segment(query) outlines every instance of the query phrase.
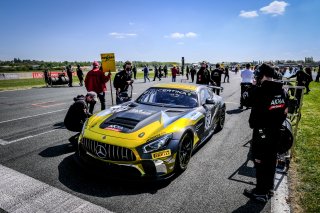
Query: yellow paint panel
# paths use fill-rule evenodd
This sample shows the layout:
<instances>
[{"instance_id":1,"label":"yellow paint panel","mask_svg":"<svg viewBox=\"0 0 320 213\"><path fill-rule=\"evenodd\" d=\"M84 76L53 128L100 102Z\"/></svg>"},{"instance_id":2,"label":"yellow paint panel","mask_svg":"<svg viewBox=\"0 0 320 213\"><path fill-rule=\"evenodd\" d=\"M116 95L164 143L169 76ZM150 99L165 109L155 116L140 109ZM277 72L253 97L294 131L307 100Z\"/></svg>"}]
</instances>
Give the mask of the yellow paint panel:
<instances>
[{"instance_id":1,"label":"yellow paint panel","mask_svg":"<svg viewBox=\"0 0 320 213\"><path fill-rule=\"evenodd\" d=\"M155 86L153 87L162 88L179 89L185 90L196 91L196 90L198 86L190 84L186 84L174 83L162 83L160 84L153 85Z\"/></svg>"}]
</instances>

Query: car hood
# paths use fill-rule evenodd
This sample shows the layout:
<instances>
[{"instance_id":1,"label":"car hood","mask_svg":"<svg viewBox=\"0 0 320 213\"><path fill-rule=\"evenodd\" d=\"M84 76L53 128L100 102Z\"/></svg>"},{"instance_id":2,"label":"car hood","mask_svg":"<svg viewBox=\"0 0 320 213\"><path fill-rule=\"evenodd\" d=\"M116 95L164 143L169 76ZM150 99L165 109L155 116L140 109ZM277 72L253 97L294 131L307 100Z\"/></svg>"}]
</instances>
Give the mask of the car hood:
<instances>
[{"instance_id":1,"label":"car hood","mask_svg":"<svg viewBox=\"0 0 320 213\"><path fill-rule=\"evenodd\" d=\"M133 102L128 103L112 107L109 109L102 111L97 114L93 115L89 120L88 124L86 128L92 132L98 133L106 136L110 136L118 138L122 138L128 140L146 140L146 138L150 138L160 134L165 131L170 125L191 112L195 109L185 108L172 108L140 104ZM171 128L171 131L174 131L173 128ZM171 133L168 131L165 133Z\"/></svg>"}]
</instances>

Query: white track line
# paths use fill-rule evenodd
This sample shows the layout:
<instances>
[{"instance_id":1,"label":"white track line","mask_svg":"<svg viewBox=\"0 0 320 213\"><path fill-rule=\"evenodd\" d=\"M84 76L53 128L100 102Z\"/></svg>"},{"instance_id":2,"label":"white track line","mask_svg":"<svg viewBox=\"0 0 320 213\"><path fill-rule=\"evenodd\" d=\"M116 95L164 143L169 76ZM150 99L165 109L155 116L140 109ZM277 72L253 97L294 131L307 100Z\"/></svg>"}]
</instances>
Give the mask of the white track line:
<instances>
[{"instance_id":1,"label":"white track line","mask_svg":"<svg viewBox=\"0 0 320 213\"><path fill-rule=\"evenodd\" d=\"M62 109L54 111L44 113L40 114L39 114L28 116L18 118L4 121L0 121L0 124L10 122L19 120L33 117L44 115L53 113L62 111L68 109L66 108L64 109Z\"/></svg>"},{"instance_id":2,"label":"white track line","mask_svg":"<svg viewBox=\"0 0 320 213\"><path fill-rule=\"evenodd\" d=\"M13 143L27 139L31 138L45 134L56 131L58 129L54 129L49 131L44 132L34 135L32 135L21 138L11 141L7 141L0 139L0 145L5 145Z\"/></svg>"}]
</instances>

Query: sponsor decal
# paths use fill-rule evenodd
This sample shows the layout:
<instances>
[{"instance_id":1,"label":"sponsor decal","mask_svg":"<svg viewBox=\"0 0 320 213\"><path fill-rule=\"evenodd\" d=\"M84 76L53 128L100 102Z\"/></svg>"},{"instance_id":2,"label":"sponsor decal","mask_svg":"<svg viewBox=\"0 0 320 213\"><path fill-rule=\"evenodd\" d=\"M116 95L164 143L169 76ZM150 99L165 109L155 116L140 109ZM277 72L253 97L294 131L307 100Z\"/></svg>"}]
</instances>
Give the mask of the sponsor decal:
<instances>
[{"instance_id":1,"label":"sponsor decal","mask_svg":"<svg viewBox=\"0 0 320 213\"><path fill-rule=\"evenodd\" d=\"M211 121L212 115L210 111L206 114L205 121L205 129L207 130L210 126L211 125Z\"/></svg>"},{"instance_id":2,"label":"sponsor decal","mask_svg":"<svg viewBox=\"0 0 320 213\"><path fill-rule=\"evenodd\" d=\"M171 156L171 151L170 149L166 149L168 150L164 150L159 152L152 153L152 159L156 159L164 157Z\"/></svg>"},{"instance_id":3,"label":"sponsor decal","mask_svg":"<svg viewBox=\"0 0 320 213\"><path fill-rule=\"evenodd\" d=\"M119 132L123 130L124 128L124 127L117 125L110 125L105 128L103 129L108 130L115 131Z\"/></svg>"},{"instance_id":4,"label":"sponsor decal","mask_svg":"<svg viewBox=\"0 0 320 213\"><path fill-rule=\"evenodd\" d=\"M147 111L140 109L132 109L127 112L130 112L143 115L150 115L155 112L153 111Z\"/></svg>"},{"instance_id":5,"label":"sponsor decal","mask_svg":"<svg viewBox=\"0 0 320 213\"><path fill-rule=\"evenodd\" d=\"M143 132L139 134L138 137L141 138L146 134Z\"/></svg>"},{"instance_id":6,"label":"sponsor decal","mask_svg":"<svg viewBox=\"0 0 320 213\"><path fill-rule=\"evenodd\" d=\"M202 115L203 117L203 114L199 112L195 111L197 112L192 112L187 114L185 117L186 118L187 118L194 121L194 120L198 120Z\"/></svg>"},{"instance_id":7,"label":"sponsor decal","mask_svg":"<svg viewBox=\"0 0 320 213\"><path fill-rule=\"evenodd\" d=\"M275 97L271 102L269 109L270 110L276 109L279 108L283 108L285 107L285 103L284 98L281 97L281 95L277 96L275 96Z\"/></svg>"}]
</instances>

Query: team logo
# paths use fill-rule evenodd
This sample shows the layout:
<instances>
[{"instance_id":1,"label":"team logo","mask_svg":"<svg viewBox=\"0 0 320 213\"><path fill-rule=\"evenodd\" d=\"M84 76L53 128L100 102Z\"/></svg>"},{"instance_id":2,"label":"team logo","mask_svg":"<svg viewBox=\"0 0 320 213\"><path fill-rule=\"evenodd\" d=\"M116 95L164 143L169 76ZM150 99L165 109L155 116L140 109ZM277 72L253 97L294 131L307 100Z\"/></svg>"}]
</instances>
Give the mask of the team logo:
<instances>
[{"instance_id":1,"label":"team logo","mask_svg":"<svg viewBox=\"0 0 320 213\"><path fill-rule=\"evenodd\" d=\"M104 146L100 145L97 145L96 148L96 155L101 158L105 158L107 154L107 152Z\"/></svg>"}]
</instances>

